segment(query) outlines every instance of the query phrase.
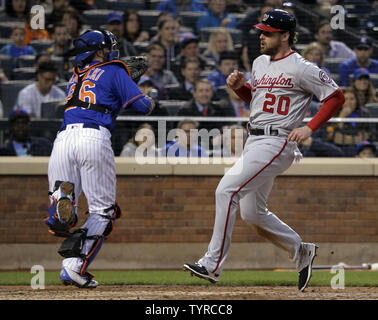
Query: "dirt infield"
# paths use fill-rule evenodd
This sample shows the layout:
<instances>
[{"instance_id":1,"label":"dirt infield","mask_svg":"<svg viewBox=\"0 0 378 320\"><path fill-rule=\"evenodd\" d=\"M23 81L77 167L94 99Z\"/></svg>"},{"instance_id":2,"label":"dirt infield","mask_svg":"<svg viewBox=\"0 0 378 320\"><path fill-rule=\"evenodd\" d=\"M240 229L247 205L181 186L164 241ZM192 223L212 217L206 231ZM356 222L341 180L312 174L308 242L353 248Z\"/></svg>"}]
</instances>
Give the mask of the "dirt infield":
<instances>
[{"instance_id":1,"label":"dirt infield","mask_svg":"<svg viewBox=\"0 0 378 320\"><path fill-rule=\"evenodd\" d=\"M310 287L303 293L299 292L295 287L290 287L278 286L274 287L264 286L238 287L222 286L168 286L127 285L123 286L100 286L95 289L81 289L71 286L46 286L45 289L34 290L29 286L0 286L0 299L3 300L107 300L378 300L378 287L347 287L344 289L335 290L329 287Z\"/></svg>"}]
</instances>

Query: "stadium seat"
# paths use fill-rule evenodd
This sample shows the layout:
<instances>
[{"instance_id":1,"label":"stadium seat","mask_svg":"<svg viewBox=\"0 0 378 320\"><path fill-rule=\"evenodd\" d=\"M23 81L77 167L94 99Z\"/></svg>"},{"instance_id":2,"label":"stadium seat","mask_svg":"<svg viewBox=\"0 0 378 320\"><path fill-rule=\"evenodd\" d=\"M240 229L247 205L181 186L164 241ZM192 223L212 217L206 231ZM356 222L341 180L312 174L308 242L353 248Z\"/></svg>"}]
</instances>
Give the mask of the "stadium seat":
<instances>
[{"instance_id":1,"label":"stadium seat","mask_svg":"<svg viewBox=\"0 0 378 320\"><path fill-rule=\"evenodd\" d=\"M12 31L13 27L18 26L21 24L18 22L11 21L7 21L5 22L0 22L0 36L3 38L9 38Z\"/></svg>"},{"instance_id":2,"label":"stadium seat","mask_svg":"<svg viewBox=\"0 0 378 320\"><path fill-rule=\"evenodd\" d=\"M331 77L334 81L335 81L337 85L341 85L340 75L337 73L332 73L332 71L330 75Z\"/></svg>"},{"instance_id":3,"label":"stadium seat","mask_svg":"<svg viewBox=\"0 0 378 320\"><path fill-rule=\"evenodd\" d=\"M2 67L4 74L8 77L6 78L11 79L13 59L11 56L5 55L0 55L0 59L1 69Z\"/></svg>"},{"instance_id":4,"label":"stadium seat","mask_svg":"<svg viewBox=\"0 0 378 320\"><path fill-rule=\"evenodd\" d=\"M196 26L198 18L204 13L201 12L183 11L179 13L179 17L183 18L182 19L183 25L190 28L194 30L196 30Z\"/></svg>"},{"instance_id":5,"label":"stadium seat","mask_svg":"<svg viewBox=\"0 0 378 320\"><path fill-rule=\"evenodd\" d=\"M296 43L295 46L296 51L301 54L306 46L307 46L307 44L301 43Z\"/></svg>"},{"instance_id":6,"label":"stadium seat","mask_svg":"<svg viewBox=\"0 0 378 320\"><path fill-rule=\"evenodd\" d=\"M346 9L348 13L352 13L357 14L361 16L367 14L368 14L374 10L370 4L365 1L361 0L359 0L357 4L356 1L344 1L344 5L345 11Z\"/></svg>"},{"instance_id":7,"label":"stadium seat","mask_svg":"<svg viewBox=\"0 0 378 320\"><path fill-rule=\"evenodd\" d=\"M157 19L159 15L162 12L155 10L141 10L137 12L141 17L142 22L144 30L148 30L152 27L156 25Z\"/></svg>"},{"instance_id":8,"label":"stadium seat","mask_svg":"<svg viewBox=\"0 0 378 320\"><path fill-rule=\"evenodd\" d=\"M136 11L145 9L145 2L141 0L132 0L134 1L126 0L106 0L105 4L105 8L107 9L121 11L123 12L128 9L136 10ZM101 3L105 2L99 0L96 2L103 2ZM96 8L100 9L98 6Z\"/></svg>"},{"instance_id":9,"label":"stadium seat","mask_svg":"<svg viewBox=\"0 0 378 320\"><path fill-rule=\"evenodd\" d=\"M37 58L33 55L23 55L25 56L21 56L18 58L19 66L20 68L27 67L33 67L35 62L35 58Z\"/></svg>"},{"instance_id":10,"label":"stadium seat","mask_svg":"<svg viewBox=\"0 0 378 320\"><path fill-rule=\"evenodd\" d=\"M331 73L338 73L339 71L339 64L344 61L346 60L342 58L326 58L324 61L324 66L328 69L329 69Z\"/></svg>"},{"instance_id":11,"label":"stadium seat","mask_svg":"<svg viewBox=\"0 0 378 320\"><path fill-rule=\"evenodd\" d=\"M6 45L9 44L13 43L11 42L13 41L9 38L0 38L0 49Z\"/></svg>"},{"instance_id":12,"label":"stadium seat","mask_svg":"<svg viewBox=\"0 0 378 320\"><path fill-rule=\"evenodd\" d=\"M177 100L159 100L159 103L161 108L165 108L168 112L169 116L173 116L177 115L178 110L187 103L187 101Z\"/></svg>"},{"instance_id":13,"label":"stadium seat","mask_svg":"<svg viewBox=\"0 0 378 320\"><path fill-rule=\"evenodd\" d=\"M378 117L378 103L368 103L370 104L366 104L365 107L369 110L371 117Z\"/></svg>"},{"instance_id":14,"label":"stadium seat","mask_svg":"<svg viewBox=\"0 0 378 320\"><path fill-rule=\"evenodd\" d=\"M68 82L60 82L54 85L56 85L56 86L65 92L66 92L67 88Z\"/></svg>"},{"instance_id":15,"label":"stadium seat","mask_svg":"<svg viewBox=\"0 0 378 320\"><path fill-rule=\"evenodd\" d=\"M55 100L53 101L45 102L41 104L41 118L44 119L56 119L63 118L64 112L64 108L61 107L64 105L64 100Z\"/></svg>"},{"instance_id":16,"label":"stadium seat","mask_svg":"<svg viewBox=\"0 0 378 320\"><path fill-rule=\"evenodd\" d=\"M378 74L370 74L370 78L373 85L376 90L378 87Z\"/></svg>"},{"instance_id":17,"label":"stadium seat","mask_svg":"<svg viewBox=\"0 0 378 320\"><path fill-rule=\"evenodd\" d=\"M7 82L3 83L0 84L1 92L1 100L3 104L4 111L4 115L8 115L15 105L17 101L18 94L22 89L28 85L33 83L35 81L25 80L12 80Z\"/></svg>"},{"instance_id":18,"label":"stadium seat","mask_svg":"<svg viewBox=\"0 0 378 320\"><path fill-rule=\"evenodd\" d=\"M235 19L237 23L238 23L243 20L246 16L248 14L244 13L231 13L232 15Z\"/></svg>"},{"instance_id":19,"label":"stadium seat","mask_svg":"<svg viewBox=\"0 0 378 320\"><path fill-rule=\"evenodd\" d=\"M102 25L106 24L106 19L108 14L114 10L104 9L92 9L90 10L84 10L83 12L83 16L85 23L94 29L98 28Z\"/></svg>"},{"instance_id":20,"label":"stadium seat","mask_svg":"<svg viewBox=\"0 0 378 320\"><path fill-rule=\"evenodd\" d=\"M12 70L12 80L30 80L35 79L36 75L36 69L33 67L22 67L20 68L16 68Z\"/></svg>"},{"instance_id":21,"label":"stadium seat","mask_svg":"<svg viewBox=\"0 0 378 320\"><path fill-rule=\"evenodd\" d=\"M49 40L33 40L28 44L31 46L39 53L46 50L53 45L53 41Z\"/></svg>"},{"instance_id":22,"label":"stadium seat","mask_svg":"<svg viewBox=\"0 0 378 320\"><path fill-rule=\"evenodd\" d=\"M140 54L146 52L148 45L149 47L149 42L137 42L139 43L134 43L134 47L137 51L139 55Z\"/></svg>"}]
</instances>

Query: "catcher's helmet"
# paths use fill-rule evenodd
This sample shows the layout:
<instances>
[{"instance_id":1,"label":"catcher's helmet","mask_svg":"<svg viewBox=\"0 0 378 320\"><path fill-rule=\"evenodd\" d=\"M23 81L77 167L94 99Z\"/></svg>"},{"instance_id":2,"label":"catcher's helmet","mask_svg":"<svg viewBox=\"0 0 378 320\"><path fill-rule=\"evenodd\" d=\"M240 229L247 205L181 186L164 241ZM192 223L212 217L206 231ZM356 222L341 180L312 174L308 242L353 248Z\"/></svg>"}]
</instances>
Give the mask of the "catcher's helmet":
<instances>
[{"instance_id":1,"label":"catcher's helmet","mask_svg":"<svg viewBox=\"0 0 378 320\"><path fill-rule=\"evenodd\" d=\"M92 55L98 50L106 48L110 50L109 56L107 58L108 61L110 61L118 58L118 54L116 37L109 31L89 30L84 33L77 39L74 42L74 47L73 52L76 56L75 60L75 64L79 64L81 63Z\"/></svg>"},{"instance_id":2,"label":"catcher's helmet","mask_svg":"<svg viewBox=\"0 0 378 320\"><path fill-rule=\"evenodd\" d=\"M287 11L279 9L274 9L266 12L263 17L262 21L254 26L254 27L263 31L272 32L290 31L294 31L296 27L296 19L291 15Z\"/></svg>"}]
</instances>

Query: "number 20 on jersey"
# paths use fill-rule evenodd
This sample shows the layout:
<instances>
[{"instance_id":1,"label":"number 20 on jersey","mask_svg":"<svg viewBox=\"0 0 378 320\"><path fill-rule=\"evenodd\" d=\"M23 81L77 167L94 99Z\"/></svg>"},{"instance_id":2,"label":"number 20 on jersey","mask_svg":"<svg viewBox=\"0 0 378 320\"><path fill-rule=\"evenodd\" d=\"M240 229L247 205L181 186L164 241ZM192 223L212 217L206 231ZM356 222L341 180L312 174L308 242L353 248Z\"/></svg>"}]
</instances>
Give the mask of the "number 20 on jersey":
<instances>
[{"instance_id":1,"label":"number 20 on jersey","mask_svg":"<svg viewBox=\"0 0 378 320\"><path fill-rule=\"evenodd\" d=\"M290 98L286 96L281 96L278 98L278 102L276 103L277 98L274 94L266 93L265 97L266 99L263 106L263 111L268 113L272 113L272 114L276 113L280 115L287 115L289 111L290 103Z\"/></svg>"}]
</instances>

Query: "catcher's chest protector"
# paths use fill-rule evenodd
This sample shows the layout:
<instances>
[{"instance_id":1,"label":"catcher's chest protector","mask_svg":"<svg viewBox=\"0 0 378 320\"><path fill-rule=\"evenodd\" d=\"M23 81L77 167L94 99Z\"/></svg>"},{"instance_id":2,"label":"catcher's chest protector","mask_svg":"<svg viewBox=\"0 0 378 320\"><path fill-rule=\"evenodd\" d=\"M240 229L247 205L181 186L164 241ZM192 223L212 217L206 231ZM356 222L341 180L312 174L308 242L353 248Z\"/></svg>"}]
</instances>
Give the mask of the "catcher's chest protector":
<instances>
[{"instance_id":1,"label":"catcher's chest protector","mask_svg":"<svg viewBox=\"0 0 378 320\"><path fill-rule=\"evenodd\" d=\"M73 72L77 78L77 81L74 92L72 93L72 97L65 103L65 109L70 107L75 106L100 112L105 113L109 113L114 115L110 108L105 105L99 104L90 103L83 101L79 99L79 93L81 89L83 80L86 79L88 74L94 69L102 66L111 64L115 64L123 68L131 78L131 74L127 65L123 62L118 60L110 61L109 62L101 63L96 64L80 72L79 66L74 68Z\"/></svg>"}]
</instances>

